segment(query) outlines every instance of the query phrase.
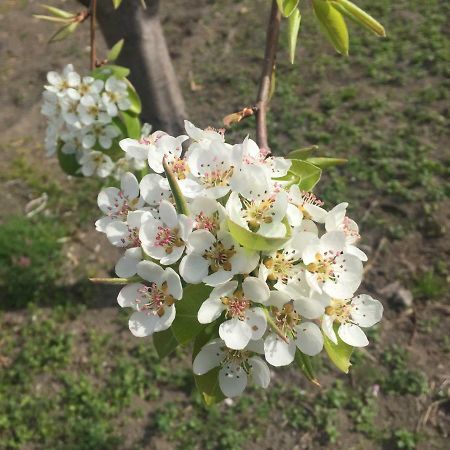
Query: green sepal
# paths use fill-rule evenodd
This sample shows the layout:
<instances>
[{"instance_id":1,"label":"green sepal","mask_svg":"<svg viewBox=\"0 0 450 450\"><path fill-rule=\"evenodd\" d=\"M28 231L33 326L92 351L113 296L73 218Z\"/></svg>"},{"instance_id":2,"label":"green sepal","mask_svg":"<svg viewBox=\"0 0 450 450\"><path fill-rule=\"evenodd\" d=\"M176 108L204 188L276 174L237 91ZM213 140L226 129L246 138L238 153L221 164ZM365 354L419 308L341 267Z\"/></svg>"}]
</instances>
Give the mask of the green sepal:
<instances>
[{"instance_id":1,"label":"green sepal","mask_svg":"<svg viewBox=\"0 0 450 450\"><path fill-rule=\"evenodd\" d=\"M336 51L344 55L348 55L349 43L349 39L347 27L344 19L341 13L327 0L313 0L313 7L315 15L319 23L320 28L332 44Z\"/></svg>"},{"instance_id":2,"label":"green sepal","mask_svg":"<svg viewBox=\"0 0 450 450\"><path fill-rule=\"evenodd\" d=\"M163 162L163 166L165 173L167 179L173 195L174 196L176 209L179 214L183 214L188 216L189 214L187 203L180 189L177 181L171 169L167 163L166 159L164 157Z\"/></svg>"},{"instance_id":3,"label":"green sepal","mask_svg":"<svg viewBox=\"0 0 450 450\"><path fill-rule=\"evenodd\" d=\"M353 352L354 348L341 340L337 332L339 327L335 324L334 326L334 330L337 338L338 344L334 344L325 334L323 334L324 340L324 347L328 355L328 356L335 366L343 372L348 373L351 365L350 358Z\"/></svg>"},{"instance_id":4,"label":"green sepal","mask_svg":"<svg viewBox=\"0 0 450 450\"><path fill-rule=\"evenodd\" d=\"M225 397L220 388L218 378L220 367L217 367L203 375L194 375L194 377L197 388L201 395L202 400L206 406L210 406L223 400ZM194 342L192 360L193 362L196 356L205 344L218 336L218 328L220 324L220 320L218 320L213 323L205 327L197 336Z\"/></svg>"},{"instance_id":5,"label":"green sepal","mask_svg":"<svg viewBox=\"0 0 450 450\"><path fill-rule=\"evenodd\" d=\"M163 331L158 332L153 335L153 342L155 346L157 352L160 359L162 359L167 356L175 350L179 345L179 343L173 333L171 327Z\"/></svg>"},{"instance_id":6,"label":"green sepal","mask_svg":"<svg viewBox=\"0 0 450 450\"><path fill-rule=\"evenodd\" d=\"M200 324L197 317L198 311L202 303L208 298L212 288L203 284L197 284L195 285L188 285L184 288L182 299L176 302L176 315L171 327L174 336L180 345L185 345L194 339L202 330L205 326L204 324Z\"/></svg>"},{"instance_id":7,"label":"green sepal","mask_svg":"<svg viewBox=\"0 0 450 450\"><path fill-rule=\"evenodd\" d=\"M312 164L323 169L324 168L334 167L334 166L346 164L347 163L347 159L338 158L324 157L311 157L313 158L308 158L306 161Z\"/></svg>"},{"instance_id":8,"label":"green sepal","mask_svg":"<svg viewBox=\"0 0 450 450\"><path fill-rule=\"evenodd\" d=\"M321 386L316 376L312 363L312 357L307 355L303 353L297 348L295 355L295 361L298 366L308 380L316 386Z\"/></svg>"},{"instance_id":9,"label":"green sepal","mask_svg":"<svg viewBox=\"0 0 450 450\"><path fill-rule=\"evenodd\" d=\"M299 9L298 8L288 17L288 29L289 51L290 61L292 65L294 63L296 47L297 43L298 35L300 30L301 16Z\"/></svg>"},{"instance_id":10,"label":"green sepal","mask_svg":"<svg viewBox=\"0 0 450 450\"><path fill-rule=\"evenodd\" d=\"M285 223L286 231L285 237L275 238L267 237L251 231L237 224L228 218L227 222L230 233L235 240L246 249L258 251L270 251L279 249L291 238L291 229L287 223Z\"/></svg>"},{"instance_id":11,"label":"green sepal","mask_svg":"<svg viewBox=\"0 0 450 450\"><path fill-rule=\"evenodd\" d=\"M75 31L79 24L79 22L73 22L66 25L56 31L50 38L48 42L50 42L49 43L63 40Z\"/></svg>"}]
</instances>

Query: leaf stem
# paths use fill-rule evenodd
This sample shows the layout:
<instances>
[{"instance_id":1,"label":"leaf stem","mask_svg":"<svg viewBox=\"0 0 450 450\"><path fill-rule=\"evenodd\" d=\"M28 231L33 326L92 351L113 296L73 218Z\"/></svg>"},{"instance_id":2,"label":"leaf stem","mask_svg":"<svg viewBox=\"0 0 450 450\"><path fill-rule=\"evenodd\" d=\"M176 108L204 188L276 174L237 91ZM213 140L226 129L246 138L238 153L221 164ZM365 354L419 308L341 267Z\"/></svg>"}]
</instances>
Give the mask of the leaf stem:
<instances>
[{"instance_id":1,"label":"leaf stem","mask_svg":"<svg viewBox=\"0 0 450 450\"><path fill-rule=\"evenodd\" d=\"M272 317L271 317L267 308L263 307L263 310L267 320L267 322L272 329L285 343L289 343L288 339L286 337L277 326L274 321Z\"/></svg>"},{"instance_id":2,"label":"leaf stem","mask_svg":"<svg viewBox=\"0 0 450 450\"><path fill-rule=\"evenodd\" d=\"M96 284L103 284L120 285L124 285L128 284L142 281L142 279L138 276L133 276L135 277L125 278L89 278L90 281Z\"/></svg>"}]
</instances>

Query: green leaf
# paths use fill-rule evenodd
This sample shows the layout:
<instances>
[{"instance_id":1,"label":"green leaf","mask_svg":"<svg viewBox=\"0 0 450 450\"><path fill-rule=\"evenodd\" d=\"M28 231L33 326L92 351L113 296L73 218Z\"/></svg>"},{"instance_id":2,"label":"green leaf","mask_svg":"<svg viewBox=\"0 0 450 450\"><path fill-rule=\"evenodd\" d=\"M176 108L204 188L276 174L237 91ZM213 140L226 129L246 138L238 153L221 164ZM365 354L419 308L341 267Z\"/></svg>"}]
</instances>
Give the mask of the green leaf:
<instances>
[{"instance_id":1,"label":"green leaf","mask_svg":"<svg viewBox=\"0 0 450 450\"><path fill-rule=\"evenodd\" d=\"M123 47L124 43L124 39L121 39L110 49L107 55L107 60L110 61L115 61L119 56Z\"/></svg>"},{"instance_id":2,"label":"green leaf","mask_svg":"<svg viewBox=\"0 0 450 450\"><path fill-rule=\"evenodd\" d=\"M288 153L286 156L287 159L295 159L304 160L309 157L312 153L318 150L320 148L316 145L312 145L314 146L306 147L294 150Z\"/></svg>"},{"instance_id":3,"label":"green leaf","mask_svg":"<svg viewBox=\"0 0 450 450\"><path fill-rule=\"evenodd\" d=\"M171 353L176 349L179 344L174 335L171 328L169 328L163 331L158 332L153 335L153 341L157 352L160 359L162 359Z\"/></svg>"},{"instance_id":4,"label":"green leaf","mask_svg":"<svg viewBox=\"0 0 450 450\"><path fill-rule=\"evenodd\" d=\"M52 22L65 23L73 22L72 21L72 19L68 19L59 17L49 16L34 14L33 13L33 17L40 20L44 20Z\"/></svg>"},{"instance_id":5,"label":"green leaf","mask_svg":"<svg viewBox=\"0 0 450 450\"><path fill-rule=\"evenodd\" d=\"M306 161L318 167L323 168L334 167L332 166L342 165L347 163L347 159L338 158L322 157L311 157L313 158L308 158Z\"/></svg>"},{"instance_id":6,"label":"green leaf","mask_svg":"<svg viewBox=\"0 0 450 450\"><path fill-rule=\"evenodd\" d=\"M205 325L199 323L197 316L198 311L201 305L208 297L212 289L212 288L200 283L196 285L189 285L184 288L182 299L176 302L176 316L174 321L172 324L172 331L176 339L181 345L185 345L197 336L201 332Z\"/></svg>"},{"instance_id":7,"label":"green leaf","mask_svg":"<svg viewBox=\"0 0 450 450\"><path fill-rule=\"evenodd\" d=\"M220 388L218 378L220 368L217 367L203 375L194 375L196 385L202 397L203 402L208 406L210 406L223 400L225 397ZM192 362L201 349L201 348L211 340L218 337L219 320L214 323L210 324L204 328L202 330L195 339L194 344Z\"/></svg>"},{"instance_id":8,"label":"green leaf","mask_svg":"<svg viewBox=\"0 0 450 450\"><path fill-rule=\"evenodd\" d=\"M121 111L120 115L126 127L126 136L133 139L139 139L141 134L141 123L138 116L127 111Z\"/></svg>"},{"instance_id":9,"label":"green leaf","mask_svg":"<svg viewBox=\"0 0 450 450\"><path fill-rule=\"evenodd\" d=\"M164 157L163 162L163 167L173 195L174 196L175 204L178 213L188 216L189 212L186 200L180 189L177 181L171 169L167 163L166 159Z\"/></svg>"},{"instance_id":10,"label":"green leaf","mask_svg":"<svg viewBox=\"0 0 450 450\"><path fill-rule=\"evenodd\" d=\"M301 19L301 15L298 8L289 16L288 23L289 49L290 61L292 65L294 63L297 40L300 28Z\"/></svg>"},{"instance_id":11,"label":"green leaf","mask_svg":"<svg viewBox=\"0 0 450 450\"><path fill-rule=\"evenodd\" d=\"M69 36L69 35L75 31L79 24L78 22L73 22L59 29L53 34L49 40L49 43L52 42L60 41L64 39Z\"/></svg>"},{"instance_id":12,"label":"green leaf","mask_svg":"<svg viewBox=\"0 0 450 450\"><path fill-rule=\"evenodd\" d=\"M111 76L115 76L115 77L120 79L127 78L131 71L127 68L122 66L108 64L95 69L92 72L92 76L99 79L105 80Z\"/></svg>"},{"instance_id":13,"label":"green leaf","mask_svg":"<svg viewBox=\"0 0 450 450\"><path fill-rule=\"evenodd\" d=\"M75 16L74 14L52 6L46 5L40 5L41 7L45 9L53 15L53 16L67 19L70 18L74 18Z\"/></svg>"},{"instance_id":14,"label":"green leaf","mask_svg":"<svg viewBox=\"0 0 450 450\"><path fill-rule=\"evenodd\" d=\"M291 228L286 223L286 236L282 238L274 238L266 237L246 229L232 221L231 219L228 219L228 226L230 233L237 242L245 248L247 249L259 251L267 251L276 250L282 247L291 237Z\"/></svg>"},{"instance_id":15,"label":"green leaf","mask_svg":"<svg viewBox=\"0 0 450 450\"><path fill-rule=\"evenodd\" d=\"M131 103L131 106L129 110L130 111L136 114L140 114L142 110L142 106L140 98L132 84L130 83L128 79L125 80L128 86L128 96Z\"/></svg>"},{"instance_id":16,"label":"green leaf","mask_svg":"<svg viewBox=\"0 0 450 450\"><path fill-rule=\"evenodd\" d=\"M62 145L60 145L57 150L57 155L60 166L65 173L69 175L79 177L84 177L79 170L81 167L77 161L75 154L66 154L62 152Z\"/></svg>"},{"instance_id":17,"label":"green leaf","mask_svg":"<svg viewBox=\"0 0 450 450\"><path fill-rule=\"evenodd\" d=\"M316 376L314 369L312 365L312 357L304 354L297 348L295 355L295 361L298 366L309 381L317 386L321 386Z\"/></svg>"},{"instance_id":18,"label":"green leaf","mask_svg":"<svg viewBox=\"0 0 450 450\"><path fill-rule=\"evenodd\" d=\"M291 15L297 7L299 3L299 0L277 0L277 3L279 8L281 12L284 17L290 17Z\"/></svg>"},{"instance_id":19,"label":"green leaf","mask_svg":"<svg viewBox=\"0 0 450 450\"><path fill-rule=\"evenodd\" d=\"M293 159L289 172L299 178L297 183L302 190L307 191L311 191L321 178L321 172L322 172L320 168L308 162L301 160L297 160Z\"/></svg>"},{"instance_id":20,"label":"green leaf","mask_svg":"<svg viewBox=\"0 0 450 450\"><path fill-rule=\"evenodd\" d=\"M333 45L336 51L344 55L348 55L349 43L348 30L344 19L341 13L327 0L313 0L313 9L322 31Z\"/></svg>"},{"instance_id":21,"label":"green leaf","mask_svg":"<svg viewBox=\"0 0 450 450\"><path fill-rule=\"evenodd\" d=\"M122 0L112 0L112 4L113 2L114 9L118 9L122 2Z\"/></svg>"},{"instance_id":22,"label":"green leaf","mask_svg":"<svg viewBox=\"0 0 450 450\"><path fill-rule=\"evenodd\" d=\"M363 10L351 2L347 0L337 0L331 2L335 8L355 22L364 27L378 36L385 37L386 35L384 27L375 19Z\"/></svg>"},{"instance_id":23,"label":"green leaf","mask_svg":"<svg viewBox=\"0 0 450 450\"><path fill-rule=\"evenodd\" d=\"M324 346L327 353L330 359L334 364L338 368L345 373L348 373L349 369L351 365L350 360L353 350L353 347L343 342L339 337L337 333L337 326L334 327L338 343L338 345L334 344L324 333Z\"/></svg>"}]
</instances>

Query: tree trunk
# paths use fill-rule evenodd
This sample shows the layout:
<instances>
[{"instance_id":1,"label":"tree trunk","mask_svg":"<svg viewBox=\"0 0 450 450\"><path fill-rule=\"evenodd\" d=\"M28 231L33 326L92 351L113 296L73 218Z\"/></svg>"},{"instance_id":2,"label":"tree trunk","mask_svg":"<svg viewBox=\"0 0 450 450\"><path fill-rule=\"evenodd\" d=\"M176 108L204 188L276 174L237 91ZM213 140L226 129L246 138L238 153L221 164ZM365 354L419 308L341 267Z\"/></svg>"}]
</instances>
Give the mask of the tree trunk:
<instances>
[{"instance_id":1,"label":"tree trunk","mask_svg":"<svg viewBox=\"0 0 450 450\"><path fill-rule=\"evenodd\" d=\"M129 78L139 94L142 102L142 120L151 124L154 130L161 129L171 134L180 134L184 129L183 120L186 116L185 105L172 64L158 13L159 5L159 0L147 0L147 9L142 8L141 0L124 0L118 9L114 10L111 0L100 0L98 4L97 19L109 48L124 37L124 46L117 63L131 69ZM89 5L89 0L79 0L85 5Z\"/></svg>"}]
</instances>

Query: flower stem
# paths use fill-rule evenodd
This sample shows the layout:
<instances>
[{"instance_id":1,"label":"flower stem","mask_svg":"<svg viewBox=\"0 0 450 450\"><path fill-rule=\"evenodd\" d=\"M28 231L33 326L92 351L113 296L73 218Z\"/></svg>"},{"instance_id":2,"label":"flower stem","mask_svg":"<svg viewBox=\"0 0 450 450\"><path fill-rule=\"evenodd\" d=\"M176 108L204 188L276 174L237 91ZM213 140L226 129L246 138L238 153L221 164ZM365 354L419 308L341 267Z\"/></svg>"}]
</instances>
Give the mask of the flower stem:
<instances>
[{"instance_id":1,"label":"flower stem","mask_svg":"<svg viewBox=\"0 0 450 450\"><path fill-rule=\"evenodd\" d=\"M96 55L96 20L97 0L90 0L90 15L89 13L90 20L90 66L91 70L95 70L97 58Z\"/></svg>"},{"instance_id":2,"label":"flower stem","mask_svg":"<svg viewBox=\"0 0 450 450\"><path fill-rule=\"evenodd\" d=\"M128 284L142 281L142 279L138 276L133 276L135 277L125 278L89 278L90 281L96 284L103 284L120 285L124 285Z\"/></svg>"},{"instance_id":3,"label":"flower stem","mask_svg":"<svg viewBox=\"0 0 450 450\"><path fill-rule=\"evenodd\" d=\"M263 310L267 320L267 322L271 328L284 342L289 343L288 339L286 337L277 326L273 319L270 315L268 310L264 307L263 306Z\"/></svg>"},{"instance_id":4,"label":"flower stem","mask_svg":"<svg viewBox=\"0 0 450 450\"><path fill-rule=\"evenodd\" d=\"M256 136L259 147L267 152L271 152L268 142L266 117L268 104L270 100L272 77L275 67L276 52L279 34L281 18L281 14L276 0L273 0L267 29L264 61L260 80L256 106Z\"/></svg>"}]
</instances>

